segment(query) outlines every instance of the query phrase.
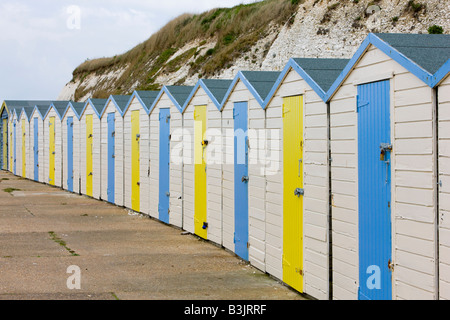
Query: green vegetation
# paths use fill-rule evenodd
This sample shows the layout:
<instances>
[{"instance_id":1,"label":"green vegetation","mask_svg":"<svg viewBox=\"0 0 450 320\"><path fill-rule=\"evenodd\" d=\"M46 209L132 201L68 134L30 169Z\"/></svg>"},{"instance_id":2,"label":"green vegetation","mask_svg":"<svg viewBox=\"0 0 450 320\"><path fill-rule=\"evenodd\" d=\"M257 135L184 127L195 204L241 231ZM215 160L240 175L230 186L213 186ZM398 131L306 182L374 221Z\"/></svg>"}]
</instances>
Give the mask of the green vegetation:
<instances>
[{"instance_id":1,"label":"green vegetation","mask_svg":"<svg viewBox=\"0 0 450 320\"><path fill-rule=\"evenodd\" d=\"M426 7L421 3L417 3L413 0L410 0L407 6L415 13L419 12L420 11Z\"/></svg>"},{"instance_id":2,"label":"green vegetation","mask_svg":"<svg viewBox=\"0 0 450 320\"><path fill-rule=\"evenodd\" d=\"M10 188L7 188L3 189L4 192L11 193L15 191L21 191L21 189Z\"/></svg>"},{"instance_id":3,"label":"green vegetation","mask_svg":"<svg viewBox=\"0 0 450 320\"><path fill-rule=\"evenodd\" d=\"M271 24L284 25L296 12L299 5L305 1L301 0L266 0L249 4L243 4L230 8L218 8L198 15L184 14L172 20L147 40L126 53L109 58L87 60L75 69L73 73L74 79L81 79L89 74L100 74L120 69L125 69L121 77L113 83L108 92L98 90L93 94L94 98L114 93L130 93L126 91L136 82L142 83L137 90L159 90L161 86L154 81L161 72L172 72L177 70L183 65L195 59L191 66L190 74L200 73L204 76L213 75L216 71L232 64L234 60L241 56L245 55L256 42L266 36ZM210 42L216 42L216 46L207 51L205 55L197 56L199 51L193 49L166 63L182 46L199 39L206 39ZM75 95L76 100L82 97L85 93L86 88L81 84ZM208 42L203 40L200 46Z\"/></svg>"},{"instance_id":4,"label":"green vegetation","mask_svg":"<svg viewBox=\"0 0 450 320\"><path fill-rule=\"evenodd\" d=\"M428 28L428 33L431 34L443 34L443 30L444 31L442 27L437 25L434 25Z\"/></svg>"},{"instance_id":5,"label":"green vegetation","mask_svg":"<svg viewBox=\"0 0 450 320\"><path fill-rule=\"evenodd\" d=\"M57 235L54 231L51 231L47 233L50 235L51 240L52 240L58 244L63 247L73 256L79 256L79 254L75 253L76 252L67 247L66 242L64 241L60 238Z\"/></svg>"}]
</instances>

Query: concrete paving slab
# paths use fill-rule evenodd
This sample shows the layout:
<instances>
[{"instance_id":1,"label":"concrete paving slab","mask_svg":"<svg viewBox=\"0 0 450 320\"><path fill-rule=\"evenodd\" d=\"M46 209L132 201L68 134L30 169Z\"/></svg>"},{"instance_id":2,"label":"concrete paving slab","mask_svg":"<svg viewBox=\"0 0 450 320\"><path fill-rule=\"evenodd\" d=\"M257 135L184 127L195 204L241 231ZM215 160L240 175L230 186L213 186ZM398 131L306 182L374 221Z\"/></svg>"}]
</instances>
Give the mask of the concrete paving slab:
<instances>
[{"instance_id":1,"label":"concrete paving slab","mask_svg":"<svg viewBox=\"0 0 450 320\"><path fill-rule=\"evenodd\" d=\"M232 253L214 244L142 215L129 214L129 210L87 197L66 192L61 189L23 179L3 171L0 174L0 300L150 300L154 299L187 300L302 300L306 298L243 261ZM75 265L80 269L81 289L68 289L67 282L72 273L68 273L68 267Z\"/></svg>"}]
</instances>

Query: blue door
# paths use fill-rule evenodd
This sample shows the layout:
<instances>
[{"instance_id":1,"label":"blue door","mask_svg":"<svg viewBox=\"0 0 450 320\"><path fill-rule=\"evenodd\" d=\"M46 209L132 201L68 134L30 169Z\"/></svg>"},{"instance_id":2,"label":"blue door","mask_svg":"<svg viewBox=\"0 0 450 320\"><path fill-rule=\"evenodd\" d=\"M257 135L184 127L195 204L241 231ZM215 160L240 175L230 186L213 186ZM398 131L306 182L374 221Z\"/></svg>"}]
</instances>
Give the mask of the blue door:
<instances>
[{"instance_id":1,"label":"blue door","mask_svg":"<svg viewBox=\"0 0 450 320\"><path fill-rule=\"evenodd\" d=\"M17 122L18 121L14 120L13 137L13 157L13 173L16 174L16 129Z\"/></svg>"},{"instance_id":2,"label":"blue door","mask_svg":"<svg viewBox=\"0 0 450 320\"><path fill-rule=\"evenodd\" d=\"M73 192L74 190L73 186L74 178L73 157L73 126L74 122L73 121L73 117L68 117L67 122L67 147L68 145L67 152L67 179L68 191Z\"/></svg>"},{"instance_id":3,"label":"blue door","mask_svg":"<svg viewBox=\"0 0 450 320\"><path fill-rule=\"evenodd\" d=\"M234 105L233 115L234 121L234 130L235 134L234 139L234 196L235 218L235 232L234 236L235 248L235 253L243 259L248 261L248 239L249 235L248 216L248 131L248 109L247 102L239 102Z\"/></svg>"},{"instance_id":4,"label":"blue door","mask_svg":"<svg viewBox=\"0 0 450 320\"><path fill-rule=\"evenodd\" d=\"M392 300L391 262L391 182L390 167L391 155L390 92L390 81L381 81L358 86L358 149L359 227L359 299L382 300Z\"/></svg>"},{"instance_id":5,"label":"blue door","mask_svg":"<svg viewBox=\"0 0 450 320\"><path fill-rule=\"evenodd\" d=\"M160 109L159 121L160 123L160 134L159 167L159 206L158 204L159 219L165 223L169 223L169 214L170 184L170 109Z\"/></svg>"},{"instance_id":6,"label":"blue door","mask_svg":"<svg viewBox=\"0 0 450 320\"><path fill-rule=\"evenodd\" d=\"M108 135L108 171L107 192L108 202L113 203L115 202L115 113L110 113L107 115Z\"/></svg>"},{"instance_id":7,"label":"blue door","mask_svg":"<svg viewBox=\"0 0 450 320\"><path fill-rule=\"evenodd\" d=\"M38 118L34 118L34 144L33 148L34 160L34 179L35 181L39 181L39 133L38 135L39 129L39 123Z\"/></svg>"},{"instance_id":8,"label":"blue door","mask_svg":"<svg viewBox=\"0 0 450 320\"><path fill-rule=\"evenodd\" d=\"M5 107L0 117L0 169L3 170L7 170L8 168L8 114Z\"/></svg>"}]
</instances>

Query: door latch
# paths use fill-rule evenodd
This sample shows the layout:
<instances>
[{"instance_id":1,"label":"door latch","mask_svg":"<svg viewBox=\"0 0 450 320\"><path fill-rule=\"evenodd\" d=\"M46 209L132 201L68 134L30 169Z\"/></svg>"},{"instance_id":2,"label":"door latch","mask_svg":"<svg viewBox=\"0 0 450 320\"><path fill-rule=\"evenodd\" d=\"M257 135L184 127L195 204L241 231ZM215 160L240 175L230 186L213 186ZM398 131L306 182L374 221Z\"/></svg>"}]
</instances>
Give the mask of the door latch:
<instances>
[{"instance_id":1,"label":"door latch","mask_svg":"<svg viewBox=\"0 0 450 320\"><path fill-rule=\"evenodd\" d=\"M391 152L392 150L392 145L387 143L381 143L380 146L380 161L385 161L386 152Z\"/></svg>"},{"instance_id":2,"label":"door latch","mask_svg":"<svg viewBox=\"0 0 450 320\"><path fill-rule=\"evenodd\" d=\"M298 188L296 188L294 192L294 195L298 197L303 196L304 196L304 189Z\"/></svg>"},{"instance_id":3,"label":"door latch","mask_svg":"<svg viewBox=\"0 0 450 320\"><path fill-rule=\"evenodd\" d=\"M249 181L249 177L247 176L243 176L241 180L241 181L246 183L247 182Z\"/></svg>"}]
</instances>

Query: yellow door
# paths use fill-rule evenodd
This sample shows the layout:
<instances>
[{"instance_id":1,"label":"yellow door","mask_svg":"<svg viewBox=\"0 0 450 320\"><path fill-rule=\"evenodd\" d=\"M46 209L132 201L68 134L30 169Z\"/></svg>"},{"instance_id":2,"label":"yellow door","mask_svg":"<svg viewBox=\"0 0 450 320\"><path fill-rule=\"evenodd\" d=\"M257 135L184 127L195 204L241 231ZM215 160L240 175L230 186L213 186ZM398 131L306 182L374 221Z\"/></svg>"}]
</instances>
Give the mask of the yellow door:
<instances>
[{"instance_id":1,"label":"yellow door","mask_svg":"<svg viewBox=\"0 0 450 320\"><path fill-rule=\"evenodd\" d=\"M86 195L93 197L93 115L86 115Z\"/></svg>"},{"instance_id":2,"label":"yellow door","mask_svg":"<svg viewBox=\"0 0 450 320\"><path fill-rule=\"evenodd\" d=\"M302 193L303 189L303 96L292 97L284 98L283 103L283 281L300 292L303 292L303 197Z\"/></svg>"},{"instance_id":3,"label":"yellow door","mask_svg":"<svg viewBox=\"0 0 450 320\"><path fill-rule=\"evenodd\" d=\"M55 185L55 117L50 117L49 120L49 184L51 185Z\"/></svg>"},{"instance_id":4,"label":"yellow door","mask_svg":"<svg viewBox=\"0 0 450 320\"><path fill-rule=\"evenodd\" d=\"M7 158L8 153L7 148L8 142L7 144L8 138L7 134L8 132L7 126L8 124L7 119L3 119L3 127L2 125L3 131L3 161L4 169L7 168L8 158Z\"/></svg>"},{"instance_id":5,"label":"yellow door","mask_svg":"<svg viewBox=\"0 0 450 320\"><path fill-rule=\"evenodd\" d=\"M25 119L22 119L22 177L26 178L26 124Z\"/></svg>"},{"instance_id":6,"label":"yellow door","mask_svg":"<svg viewBox=\"0 0 450 320\"><path fill-rule=\"evenodd\" d=\"M132 205L132 210L140 213L140 111L136 110L131 112L131 131L132 161L132 185L131 189Z\"/></svg>"},{"instance_id":7,"label":"yellow door","mask_svg":"<svg viewBox=\"0 0 450 320\"><path fill-rule=\"evenodd\" d=\"M207 106L196 106L194 112L194 150L195 172L195 179L194 202L195 200L194 218L195 234L207 240L207 205L206 182L207 177L206 174L205 149L206 145L204 141L204 137L206 129L207 113Z\"/></svg>"}]
</instances>

